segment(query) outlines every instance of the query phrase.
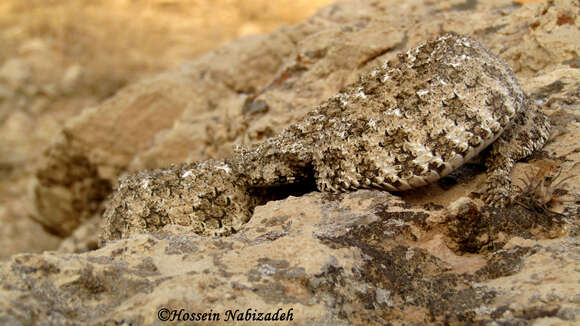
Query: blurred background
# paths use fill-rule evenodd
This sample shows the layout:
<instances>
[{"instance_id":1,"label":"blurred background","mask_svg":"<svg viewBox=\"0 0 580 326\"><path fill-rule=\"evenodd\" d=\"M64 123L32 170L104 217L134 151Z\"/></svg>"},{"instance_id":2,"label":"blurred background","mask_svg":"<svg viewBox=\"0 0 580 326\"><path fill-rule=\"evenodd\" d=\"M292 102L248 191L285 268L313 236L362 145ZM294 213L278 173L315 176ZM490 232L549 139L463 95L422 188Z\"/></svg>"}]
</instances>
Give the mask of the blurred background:
<instances>
[{"instance_id":1,"label":"blurred background","mask_svg":"<svg viewBox=\"0 0 580 326\"><path fill-rule=\"evenodd\" d=\"M62 121L86 107L93 105L112 95L121 87L137 79L165 70L238 37L249 34L266 33L283 24L291 24L301 20L331 1L326 0L64 0L3 0L0 4L0 129L0 169L5 173L16 164L30 159L30 151L48 139Z\"/></svg>"},{"instance_id":2,"label":"blurred background","mask_svg":"<svg viewBox=\"0 0 580 326\"><path fill-rule=\"evenodd\" d=\"M122 87L138 79L158 73L192 59L233 39L244 35L269 32L282 24L293 24L306 18L319 8L329 4L331 0L59 0L1 0L0 5L0 238L9 239L26 238L32 241L3 241L0 250L0 259L21 251L29 252L56 247L61 240L47 233L28 217L25 198L29 179L40 155L67 119L115 94Z\"/></svg>"}]
</instances>

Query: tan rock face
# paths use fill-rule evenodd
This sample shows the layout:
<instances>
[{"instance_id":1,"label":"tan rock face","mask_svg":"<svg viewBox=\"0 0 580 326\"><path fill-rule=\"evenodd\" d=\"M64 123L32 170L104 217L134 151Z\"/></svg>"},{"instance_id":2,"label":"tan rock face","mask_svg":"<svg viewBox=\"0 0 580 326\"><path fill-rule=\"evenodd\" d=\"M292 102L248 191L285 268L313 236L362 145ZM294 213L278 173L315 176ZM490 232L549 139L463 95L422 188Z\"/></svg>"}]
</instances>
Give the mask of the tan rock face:
<instances>
[{"instance_id":1,"label":"tan rock face","mask_svg":"<svg viewBox=\"0 0 580 326\"><path fill-rule=\"evenodd\" d=\"M293 325L379 325L389 321L396 324L437 322L462 323L503 319L507 322L523 322L537 319L546 314L558 320L573 320L578 302L573 289L580 279L573 269L575 255L567 249L573 239L543 240L564 229L561 217L534 213L518 206L507 209L481 209L470 199L460 200L446 209L437 205L412 205L386 192L361 190L350 194L330 195L315 193L270 202L257 208L252 219L236 234L228 237L211 238L195 235L176 225L170 225L159 231L109 243L103 248L80 255L49 253L41 255L17 255L1 266L0 275L2 282L0 320L15 323L41 323L46 319L58 324L70 322L96 324L129 322L144 326L158 323L158 311L163 310L192 313L217 312L221 319L214 324L226 325L227 310L253 311L274 313L279 309L293 312ZM561 269L550 274L543 262L556 262ZM511 290L512 284L534 278L537 282ZM536 295L517 295L527 291L537 291ZM533 269L541 273L533 277Z\"/></svg>"},{"instance_id":2,"label":"tan rock face","mask_svg":"<svg viewBox=\"0 0 580 326\"><path fill-rule=\"evenodd\" d=\"M482 3L473 8L450 4L424 4L420 1L402 4L386 2L370 6L366 2L335 5L320 11L317 16L295 26L283 28L269 35L241 39L196 61L154 78L132 85L96 109L88 110L68 123L61 138L52 147L63 154L48 154L38 173L34 192L42 195L33 200L37 219L64 234L69 234L80 222L94 214L101 199L112 189L104 186L101 194L77 190L80 184L106 184L117 186L117 177L124 172L210 158L223 158L231 154L234 144L252 144L273 136L344 86L400 51L441 33L438 22L445 22L445 30L472 34L506 61L520 76L529 76L541 69L552 69L555 64L573 65L578 50L572 42L561 42L577 34L576 20L562 19L568 11L576 12L579 8L564 1L552 4L532 4L521 7L506 2ZM97 173L93 175L68 175L57 170L70 165L66 161L81 154ZM49 180L45 175L58 175Z\"/></svg>"},{"instance_id":3,"label":"tan rock face","mask_svg":"<svg viewBox=\"0 0 580 326\"><path fill-rule=\"evenodd\" d=\"M579 319L577 255L579 179L580 80L577 69L579 5L569 1L515 5L510 1L417 1L360 1L335 3L302 23L269 34L236 41L193 62L156 77L127 87L113 98L69 121L63 134L47 152L38 171L34 191L39 220L65 234L74 232L61 247L62 252L17 255L0 264L0 324L14 325L45 324L100 325L115 324L156 325L161 308L192 313L216 312L222 319L206 323L225 326L226 311L292 312L295 325L373 325L413 323L484 324L575 324ZM166 225L151 233L136 234L95 249L100 221L90 216L99 215L103 199L118 185L117 177L123 173L210 158L221 159L232 154L234 144L252 145L276 134L357 77L400 52L444 31L454 31L472 35L509 64L526 92L550 118L554 132L542 151L514 167L516 203L501 210L482 206L476 193L487 180L479 163L468 164L433 185L395 195L373 189L332 195L311 191L286 192L255 209L248 221L232 236L216 238L199 236L178 225ZM78 255L63 252L92 250ZM159 193L144 199L155 202ZM173 211L175 217L188 211ZM168 208L158 201L159 209Z\"/></svg>"},{"instance_id":4,"label":"tan rock face","mask_svg":"<svg viewBox=\"0 0 580 326\"><path fill-rule=\"evenodd\" d=\"M512 198L510 174L515 161L526 158L543 147L549 135L550 122L536 104L524 94L512 72L506 64L491 54L475 39L453 33L446 33L433 40L429 40L362 76L277 135L255 146L238 148L234 154L223 161L210 160L142 172L123 179L113 196L104 215L107 220L104 232L107 240L124 238L136 233L151 232L169 224L189 226L192 232L204 235L229 235L238 231L249 218L255 207L289 187L310 191L314 183L320 192L338 192L368 188L401 191L419 188L439 180L468 162L489 145L487 188L484 193L485 203L501 207Z\"/></svg>"},{"instance_id":5,"label":"tan rock face","mask_svg":"<svg viewBox=\"0 0 580 326\"><path fill-rule=\"evenodd\" d=\"M330 4L331 0L281 0L274 2L267 0L178 0L127 1L123 0L71 1L4 0L0 6L0 42L2 49L0 56L0 225L0 260L19 252L40 252L58 247L64 229L70 228L69 222L63 220L63 215L77 225L76 219L84 220L101 200L82 190L88 184L101 184L98 180L68 180L48 191L39 188L37 192L46 198L39 199L37 216L44 215L47 203L59 210L50 219L64 226L52 227L42 219L32 219L30 199L26 194L47 146L51 144L67 120L81 113L83 109L96 106L128 84L180 65L186 60L191 60L236 38L251 33L268 33L281 25L299 22L324 5ZM70 153L59 153L64 157L43 168L39 186L49 188L52 180L46 173L63 174L52 169L61 163L71 168L75 162L66 163L62 159L80 154L69 147ZM158 97L164 102L163 94L155 94L138 104L156 106L154 98ZM170 152L156 153L171 160ZM101 138L97 133L91 143L98 142ZM185 132L190 136L191 130Z\"/></svg>"}]
</instances>

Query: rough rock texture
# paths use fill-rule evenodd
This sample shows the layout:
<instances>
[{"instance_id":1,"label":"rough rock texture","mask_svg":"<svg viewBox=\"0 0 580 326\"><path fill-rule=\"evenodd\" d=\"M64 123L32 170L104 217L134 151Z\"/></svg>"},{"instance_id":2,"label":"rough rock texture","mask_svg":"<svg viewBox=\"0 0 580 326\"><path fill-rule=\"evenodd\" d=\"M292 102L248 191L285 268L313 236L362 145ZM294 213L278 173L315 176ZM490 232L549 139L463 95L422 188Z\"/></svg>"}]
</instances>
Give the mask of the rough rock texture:
<instances>
[{"instance_id":1,"label":"rough rock texture","mask_svg":"<svg viewBox=\"0 0 580 326\"><path fill-rule=\"evenodd\" d=\"M193 62L159 76L130 86L97 108L87 111L68 123L61 136L46 154L31 193L36 219L64 235L69 234L84 220L98 213L99 203L117 184L117 177L125 172L211 158L222 159L232 154L235 144L250 145L275 135L346 85L356 80L361 73L368 72L400 52L447 31L455 31L474 36L508 63L520 77L529 76L542 69L549 69L559 64L570 67L578 56L578 46L561 40L578 38L577 20L565 18L578 11L577 4L564 1L545 4L532 4L521 7L508 1L473 3L462 5L461 1L439 2L422 1L398 2L363 2L340 3L323 9L315 16L298 25L282 28L269 35L250 37L236 41ZM58 170L70 170L80 158L86 165L89 173L73 174ZM86 185L102 185L88 192Z\"/></svg>"},{"instance_id":2,"label":"rough rock texture","mask_svg":"<svg viewBox=\"0 0 580 326\"><path fill-rule=\"evenodd\" d=\"M122 0L74 1L1 0L0 8L0 147L0 260L16 253L55 250L63 240L61 231L46 224L42 225L30 218L32 205L27 195L29 182L36 176L37 163L44 164L43 151L54 140L67 120L77 115L85 108L97 106L125 86L137 80L153 76L201 55L243 35L270 32L280 25L296 23L311 15L318 8L330 4L332 0L166 0L128 1ZM56 185L53 193L40 191L38 206L42 212L45 205L61 204L54 212L61 211L68 214L80 211L84 205L90 210L99 205L100 197L93 197L85 183L64 184L64 192ZM55 158L51 169L77 154L73 151L67 153L58 150L48 156ZM92 178L91 174L81 175L76 178ZM45 186L53 180L48 174ZM95 187L96 192L111 189ZM62 180L62 174L55 180Z\"/></svg>"},{"instance_id":3,"label":"rough rock texture","mask_svg":"<svg viewBox=\"0 0 580 326\"><path fill-rule=\"evenodd\" d=\"M281 29L271 34L237 41L188 65L129 87L96 109L88 110L71 122L47 155L36 188L44 200L45 225L80 225L61 247L63 251L92 250L81 254L54 252L15 255L0 264L0 325L105 325L110 324L161 325L157 313L163 308L187 312L219 312L222 320L205 322L209 325L232 324L224 321L225 311L255 309L262 312L292 311L295 325L450 324L516 325L577 324L580 319L578 227L580 184L580 74L578 70L579 9L578 1L557 1L520 6L508 1L359 1L334 4L301 24ZM487 179L480 162L468 163L432 185L394 195L377 189L326 195L311 189L281 189L273 199L256 207L248 222L237 233L227 237L203 237L175 224L153 232L135 235L95 248L99 218L82 220L103 208L86 199L106 196L80 192L88 184L101 185L104 192L115 187L119 173L163 166L175 162L215 159L214 163L233 154L233 144L252 145L275 135L358 77L403 51L448 30L471 35L510 65L525 91L550 118L553 131L543 150L513 167L515 203L502 209L483 206L472 192L482 189ZM155 107L175 117L172 123L155 115ZM60 173L75 165L79 172ZM147 136L134 136L143 129Z\"/></svg>"},{"instance_id":4,"label":"rough rock texture","mask_svg":"<svg viewBox=\"0 0 580 326\"><path fill-rule=\"evenodd\" d=\"M491 144L491 149L487 161L489 168L485 201L493 206L502 206L510 201L510 174L515 161L529 156L534 150L541 149L549 135L549 121L534 102L526 97L509 67L472 38L449 33L420 45L364 75L279 134L256 146L237 149L235 154L222 162L213 160L144 172L123 179L104 216L107 220L105 235L108 240L159 229L168 224L191 226L191 231L205 235L228 235L239 230L249 218L256 204L286 186L306 189L315 182L320 192L343 192L351 189L372 188L401 191L417 188L435 182L469 161Z\"/></svg>"},{"instance_id":5,"label":"rough rock texture","mask_svg":"<svg viewBox=\"0 0 580 326\"><path fill-rule=\"evenodd\" d=\"M226 310L273 312L293 308L294 325L366 325L391 323L467 323L481 321L485 324L498 319L514 325L548 318L572 323L578 317L578 243L572 238L548 240L566 233L562 216L536 213L517 206L502 210L493 208L479 209L471 199L460 199L445 209L438 205L413 205L382 191L360 190L349 194L328 195L317 193L270 202L257 208L254 216L240 232L229 237L207 238L193 234L177 226L168 226L163 230L114 242L98 250L81 255L49 253L38 255L25 254L16 256L1 266L0 321L10 324L119 324L149 325L162 324L157 318L160 308L200 313L213 311L221 313L221 320L210 324L225 325Z\"/></svg>"}]
</instances>

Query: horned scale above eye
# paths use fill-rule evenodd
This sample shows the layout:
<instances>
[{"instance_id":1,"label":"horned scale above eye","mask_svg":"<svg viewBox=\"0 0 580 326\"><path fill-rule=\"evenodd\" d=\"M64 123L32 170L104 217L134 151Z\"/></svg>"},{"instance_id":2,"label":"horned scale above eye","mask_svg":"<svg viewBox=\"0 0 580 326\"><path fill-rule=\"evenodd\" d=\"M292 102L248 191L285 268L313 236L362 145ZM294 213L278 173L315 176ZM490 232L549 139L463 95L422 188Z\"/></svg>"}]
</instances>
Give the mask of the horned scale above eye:
<instances>
[{"instance_id":1,"label":"horned scale above eye","mask_svg":"<svg viewBox=\"0 0 580 326\"><path fill-rule=\"evenodd\" d=\"M239 148L234 155L222 162L213 160L146 172L126 178L113 197L105 214L107 221L105 239L117 239L136 233L156 230L167 224L178 224L190 227L193 232L208 235L227 235L237 231L250 217L255 206L261 203L268 190L286 184L316 183L317 189L328 193L359 188L378 188L393 191L420 187L438 180L474 157L490 144L488 190L483 196L488 204L504 205L510 197L510 171L515 161L522 158L543 145L549 134L549 122L536 105L528 100L507 64L489 52L477 41L468 37L450 33L411 49L394 60L378 67L332 97L276 136L256 146Z\"/></svg>"}]
</instances>

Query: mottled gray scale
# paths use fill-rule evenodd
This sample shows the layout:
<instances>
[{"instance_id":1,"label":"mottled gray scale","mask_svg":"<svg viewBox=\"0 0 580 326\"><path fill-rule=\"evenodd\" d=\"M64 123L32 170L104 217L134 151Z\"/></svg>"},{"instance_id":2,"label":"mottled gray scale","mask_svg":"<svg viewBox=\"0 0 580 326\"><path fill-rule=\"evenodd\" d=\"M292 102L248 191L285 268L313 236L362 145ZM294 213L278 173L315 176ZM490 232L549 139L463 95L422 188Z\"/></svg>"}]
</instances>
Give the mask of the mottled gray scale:
<instances>
[{"instance_id":1,"label":"mottled gray scale","mask_svg":"<svg viewBox=\"0 0 580 326\"><path fill-rule=\"evenodd\" d=\"M478 42L464 37L445 36L435 41L426 43L399 56L398 61L391 62L360 78L359 82L349 87L321 106L321 111L330 118L324 126L320 126L320 135L315 157L319 188L326 190L339 190L371 184L382 185L389 189L405 190L430 183L447 174L477 154L497 138L510 122L524 95L512 77L497 78L510 75L509 69L505 64L484 50ZM372 159L357 160L360 149L350 143L364 143L371 148L366 155ZM361 120L371 124L366 130L360 131ZM329 166L340 168L339 172L327 171ZM339 116L343 119L332 119Z\"/></svg>"},{"instance_id":2,"label":"mottled gray scale","mask_svg":"<svg viewBox=\"0 0 580 326\"><path fill-rule=\"evenodd\" d=\"M468 37L447 33L435 40L424 43L367 74L313 110L302 119L279 134L256 146L238 149L234 155L225 161L209 161L186 165L176 174L167 169L126 178L116 193L106 214L108 222L107 238L113 239L141 230L153 230L167 224L189 225L194 232L210 235L234 233L248 220L254 207L263 199L254 191L287 184L315 181L319 190L333 192L359 188L378 188L394 191L421 187L450 173L491 145L486 163L488 167L487 188L482 198L487 204L504 205L510 198L510 172L515 162L542 147L549 135L550 121L533 102L526 97L508 65L487 51L480 43ZM167 184L174 185L171 194L157 193L170 188Z\"/></svg>"}]
</instances>

